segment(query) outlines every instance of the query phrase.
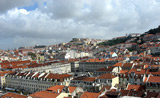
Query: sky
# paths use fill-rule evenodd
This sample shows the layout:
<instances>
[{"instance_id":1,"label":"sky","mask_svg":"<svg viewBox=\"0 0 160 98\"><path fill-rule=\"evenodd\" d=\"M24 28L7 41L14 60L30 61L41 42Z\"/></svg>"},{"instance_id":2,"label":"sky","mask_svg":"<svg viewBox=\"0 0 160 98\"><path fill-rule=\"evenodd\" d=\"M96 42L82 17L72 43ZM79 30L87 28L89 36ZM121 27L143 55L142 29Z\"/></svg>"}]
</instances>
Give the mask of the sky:
<instances>
[{"instance_id":1,"label":"sky","mask_svg":"<svg viewBox=\"0 0 160 98\"><path fill-rule=\"evenodd\" d=\"M106 39L110 39L114 37L123 36L130 33L143 33L149 30L149 29L158 27L160 24L160 0L0 0L0 49L12 49L23 46L46 45L50 45L69 41L73 38L85 38Z\"/></svg>"}]
</instances>

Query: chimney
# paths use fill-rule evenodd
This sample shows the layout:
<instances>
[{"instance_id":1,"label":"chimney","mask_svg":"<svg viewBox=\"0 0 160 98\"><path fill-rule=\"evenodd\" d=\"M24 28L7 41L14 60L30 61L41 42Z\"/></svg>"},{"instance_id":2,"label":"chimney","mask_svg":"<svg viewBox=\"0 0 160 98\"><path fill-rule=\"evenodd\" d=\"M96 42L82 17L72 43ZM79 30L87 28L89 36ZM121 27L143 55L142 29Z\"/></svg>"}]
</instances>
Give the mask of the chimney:
<instances>
[{"instance_id":1,"label":"chimney","mask_svg":"<svg viewBox=\"0 0 160 98\"><path fill-rule=\"evenodd\" d=\"M68 88L68 93L70 93L69 86Z\"/></svg>"},{"instance_id":2,"label":"chimney","mask_svg":"<svg viewBox=\"0 0 160 98\"><path fill-rule=\"evenodd\" d=\"M60 89L58 89L57 93L58 91L58 95L60 93Z\"/></svg>"}]
</instances>

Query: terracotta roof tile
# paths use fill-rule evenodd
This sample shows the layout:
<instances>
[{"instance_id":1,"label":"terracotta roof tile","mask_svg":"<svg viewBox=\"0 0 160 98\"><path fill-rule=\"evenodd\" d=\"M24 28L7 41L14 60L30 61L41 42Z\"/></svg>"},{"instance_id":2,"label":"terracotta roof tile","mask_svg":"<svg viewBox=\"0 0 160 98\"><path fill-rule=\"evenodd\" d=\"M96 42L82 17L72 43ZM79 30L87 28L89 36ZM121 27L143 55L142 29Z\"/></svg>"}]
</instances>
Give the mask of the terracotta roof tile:
<instances>
[{"instance_id":1,"label":"terracotta roof tile","mask_svg":"<svg viewBox=\"0 0 160 98\"><path fill-rule=\"evenodd\" d=\"M107 74L102 74L102 75L97 78L99 79L111 79L117 77L109 73L105 73Z\"/></svg>"},{"instance_id":2,"label":"terracotta roof tile","mask_svg":"<svg viewBox=\"0 0 160 98\"><path fill-rule=\"evenodd\" d=\"M0 71L0 76L4 76L5 74L14 73L13 71Z\"/></svg>"},{"instance_id":3,"label":"terracotta roof tile","mask_svg":"<svg viewBox=\"0 0 160 98\"><path fill-rule=\"evenodd\" d=\"M116 67L119 66L121 67L123 63L120 62L113 65L114 66Z\"/></svg>"},{"instance_id":4,"label":"terracotta roof tile","mask_svg":"<svg viewBox=\"0 0 160 98\"><path fill-rule=\"evenodd\" d=\"M134 72L136 74L145 74L145 70L143 69L130 69L128 73L130 74L130 73Z\"/></svg>"},{"instance_id":5,"label":"terracotta roof tile","mask_svg":"<svg viewBox=\"0 0 160 98\"><path fill-rule=\"evenodd\" d=\"M47 89L47 91L51 91L57 93L58 93L58 89L60 93L61 91L62 93L62 91L65 86L61 85L57 85L53 86Z\"/></svg>"},{"instance_id":6,"label":"terracotta roof tile","mask_svg":"<svg viewBox=\"0 0 160 98\"><path fill-rule=\"evenodd\" d=\"M39 91L41 92L37 92L30 95L32 97L38 98L36 97L41 98L55 98L60 94L56 93L55 93L47 91Z\"/></svg>"},{"instance_id":7,"label":"terracotta roof tile","mask_svg":"<svg viewBox=\"0 0 160 98\"><path fill-rule=\"evenodd\" d=\"M71 77L73 75L65 74L51 74L51 73L45 78L50 79L62 79Z\"/></svg>"},{"instance_id":8,"label":"terracotta roof tile","mask_svg":"<svg viewBox=\"0 0 160 98\"><path fill-rule=\"evenodd\" d=\"M11 69L18 68L25 68L29 65L26 64L35 63L35 61L25 60L27 61L18 61L6 62L0 63L1 67L2 68L6 69L9 68L13 68Z\"/></svg>"},{"instance_id":9,"label":"terracotta roof tile","mask_svg":"<svg viewBox=\"0 0 160 98\"><path fill-rule=\"evenodd\" d=\"M150 75L147 80L146 82L159 83L160 83L160 76L152 76Z\"/></svg>"},{"instance_id":10,"label":"terracotta roof tile","mask_svg":"<svg viewBox=\"0 0 160 98\"><path fill-rule=\"evenodd\" d=\"M105 62L105 58L93 58L86 61L87 62Z\"/></svg>"},{"instance_id":11,"label":"terracotta roof tile","mask_svg":"<svg viewBox=\"0 0 160 98\"><path fill-rule=\"evenodd\" d=\"M124 74L128 72L128 70L120 70L120 74Z\"/></svg>"},{"instance_id":12,"label":"terracotta roof tile","mask_svg":"<svg viewBox=\"0 0 160 98\"><path fill-rule=\"evenodd\" d=\"M80 98L99 98L97 97L101 94L98 93L88 92L84 92Z\"/></svg>"},{"instance_id":13,"label":"terracotta roof tile","mask_svg":"<svg viewBox=\"0 0 160 98\"><path fill-rule=\"evenodd\" d=\"M77 87L73 87L69 86L68 88L70 93L71 93L76 90Z\"/></svg>"},{"instance_id":14,"label":"terracotta roof tile","mask_svg":"<svg viewBox=\"0 0 160 98\"><path fill-rule=\"evenodd\" d=\"M10 93L10 92L6 94L1 97L2 98L27 98L27 96L22 95L14 93Z\"/></svg>"}]
</instances>

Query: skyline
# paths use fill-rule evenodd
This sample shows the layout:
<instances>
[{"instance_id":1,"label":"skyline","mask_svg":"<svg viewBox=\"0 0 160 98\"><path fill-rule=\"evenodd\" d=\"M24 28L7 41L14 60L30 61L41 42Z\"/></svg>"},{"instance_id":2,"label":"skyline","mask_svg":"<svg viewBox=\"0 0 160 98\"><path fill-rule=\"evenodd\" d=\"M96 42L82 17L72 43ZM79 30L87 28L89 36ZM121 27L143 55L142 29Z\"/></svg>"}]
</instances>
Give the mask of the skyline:
<instances>
[{"instance_id":1,"label":"skyline","mask_svg":"<svg viewBox=\"0 0 160 98\"><path fill-rule=\"evenodd\" d=\"M121 36L131 33L144 33L150 29L158 27L160 19L159 20L160 13L159 11L160 7L160 0L140 0L142 1L136 0L104 0L100 2L93 0L77 0L75 3L75 0L40 0L42 1L34 0L16 0L12 1L8 0L1 0L0 3L0 45L1 45L0 49L9 49L16 48L22 46L33 46L36 44L40 44L49 45L69 41L74 37L79 38L85 38L106 39L110 39L114 37Z\"/></svg>"}]
</instances>

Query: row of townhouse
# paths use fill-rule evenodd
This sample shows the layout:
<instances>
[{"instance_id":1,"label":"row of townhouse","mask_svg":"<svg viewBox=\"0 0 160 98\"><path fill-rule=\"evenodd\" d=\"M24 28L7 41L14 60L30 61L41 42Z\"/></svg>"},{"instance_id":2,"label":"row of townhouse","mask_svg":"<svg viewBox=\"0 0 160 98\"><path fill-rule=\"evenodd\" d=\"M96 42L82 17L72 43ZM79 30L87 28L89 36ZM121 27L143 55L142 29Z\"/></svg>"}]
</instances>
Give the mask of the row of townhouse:
<instances>
[{"instance_id":1,"label":"row of townhouse","mask_svg":"<svg viewBox=\"0 0 160 98\"><path fill-rule=\"evenodd\" d=\"M85 91L93 92L97 92L101 90L101 89L104 85L121 88L124 89L126 88L128 84L137 85L145 85L145 86L149 88L149 92L150 91L158 91L160 90L155 90L159 87L159 83L160 81L156 80L155 83L152 83L144 82L148 80L146 79L149 78L151 76L157 77L157 79L159 79L160 73L159 65L147 65L144 63L139 63L141 64L135 63L116 63L115 65L101 68L93 72L93 77L84 76L75 78L72 80L71 81L70 85L73 86L78 86L82 87ZM150 87L147 86L152 86ZM153 80L152 82L154 82Z\"/></svg>"},{"instance_id":2,"label":"row of townhouse","mask_svg":"<svg viewBox=\"0 0 160 98\"><path fill-rule=\"evenodd\" d=\"M53 86L43 91L40 91L33 93L29 95L22 95L14 93L12 93L10 92L3 95L2 96L0 95L1 98L80 98L81 94L82 92L83 94L83 89L79 87L66 86L60 85L57 85Z\"/></svg>"},{"instance_id":3,"label":"row of townhouse","mask_svg":"<svg viewBox=\"0 0 160 98\"><path fill-rule=\"evenodd\" d=\"M62 74L71 72L71 64L69 63L52 63L50 64L44 64L44 66L41 64L36 64L36 66L32 66L32 65L29 67L22 70L24 71L31 71L42 72L46 72L57 73Z\"/></svg>"},{"instance_id":4,"label":"row of townhouse","mask_svg":"<svg viewBox=\"0 0 160 98\"><path fill-rule=\"evenodd\" d=\"M32 72L26 72L20 73L14 72L16 73L11 73L7 75L6 74L5 81L6 81L4 86L5 86L6 89L14 89L20 91L18 90L22 91L21 90L25 92L26 90L27 92L28 93L32 93L38 91L44 90L50 87L50 86L57 85L67 85L65 86L69 85L71 78L72 80L72 75L66 74L56 74L48 73Z\"/></svg>"},{"instance_id":5,"label":"row of townhouse","mask_svg":"<svg viewBox=\"0 0 160 98\"><path fill-rule=\"evenodd\" d=\"M99 92L102 88L104 85L113 86L113 87L117 85L118 83L119 85L119 77L110 73L105 73L107 74L103 74L97 77L91 77L83 76L75 78L72 80L71 79L70 86L75 86L82 87L84 91L95 92Z\"/></svg>"},{"instance_id":6,"label":"row of townhouse","mask_svg":"<svg viewBox=\"0 0 160 98\"><path fill-rule=\"evenodd\" d=\"M118 76L119 76L119 86L122 88L126 88L128 84L137 85L144 85L146 87L146 91L151 92L159 92L160 90L159 91L160 83L160 68L159 70L160 66L158 65L153 65L146 67L145 65L144 68L136 68L135 66L133 67L129 70L121 70Z\"/></svg>"},{"instance_id":7,"label":"row of townhouse","mask_svg":"<svg viewBox=\"0 0 160 98\"><path fill-rule=\"evenodd\" d=\"M84 62L79 62L79 71L86 72L91 72L96 71L96 70L101 68L104 67L111 66L117 63L119 61L106 61L105 58L97 59L98 58L94 59L90 59Z\"/></svg>"}]
</instances>

